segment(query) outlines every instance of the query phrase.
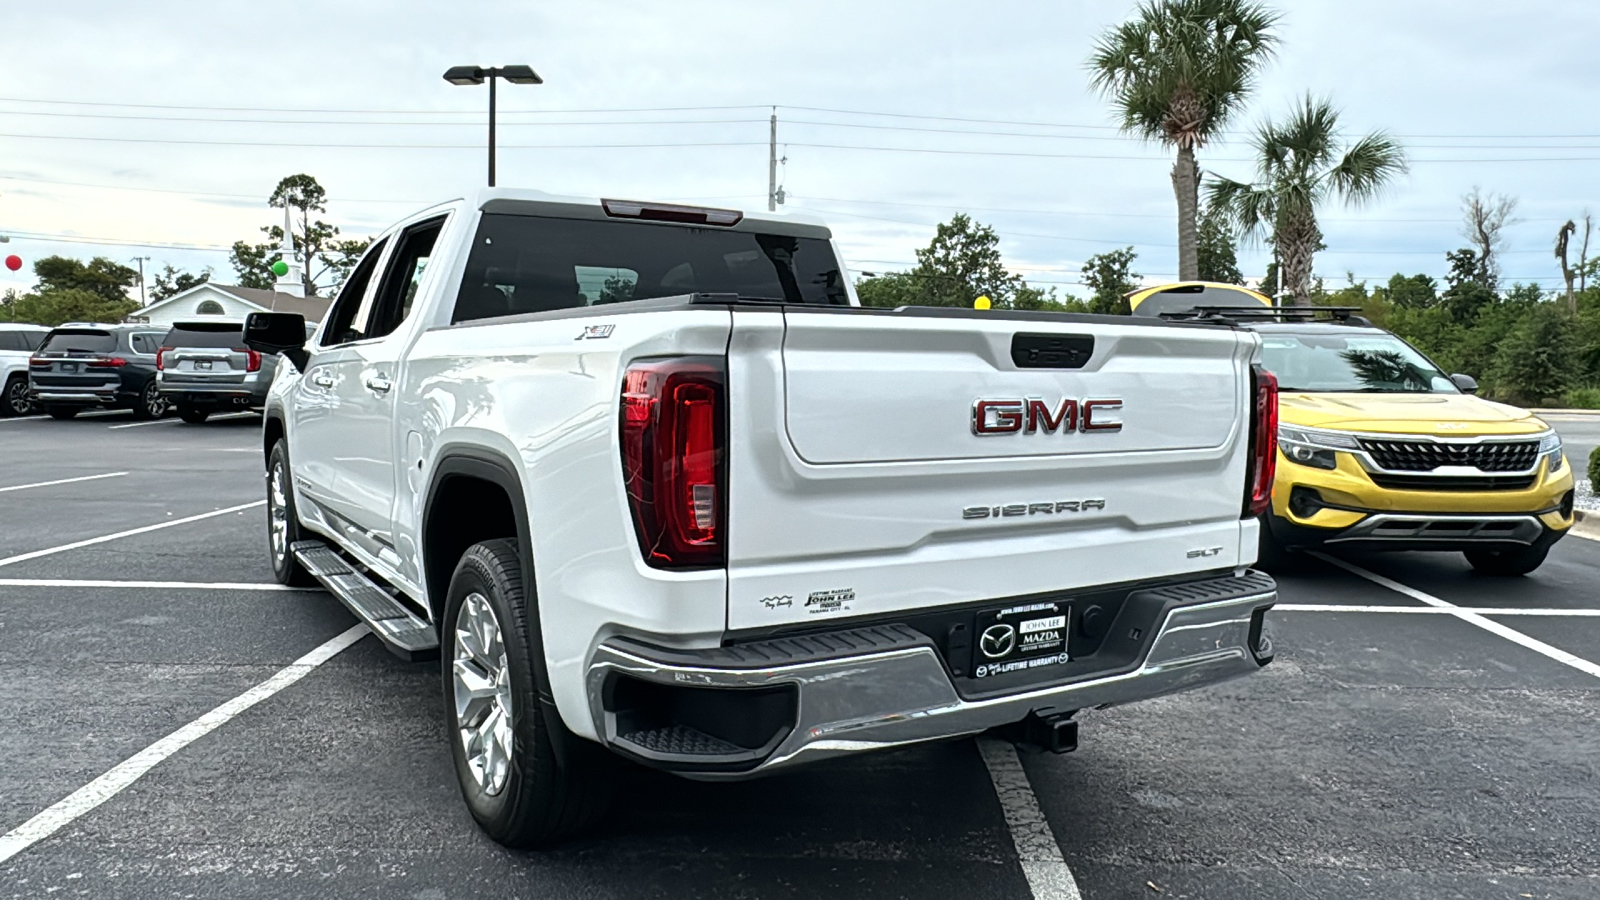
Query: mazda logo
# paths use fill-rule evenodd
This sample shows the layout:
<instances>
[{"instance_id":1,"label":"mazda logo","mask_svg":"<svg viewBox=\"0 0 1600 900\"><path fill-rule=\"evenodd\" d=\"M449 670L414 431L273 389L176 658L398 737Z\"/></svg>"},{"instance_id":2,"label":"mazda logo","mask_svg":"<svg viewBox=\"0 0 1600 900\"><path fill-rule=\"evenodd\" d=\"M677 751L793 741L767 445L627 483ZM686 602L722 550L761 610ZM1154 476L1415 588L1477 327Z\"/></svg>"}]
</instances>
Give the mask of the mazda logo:
<instances>
[{"instance_id":1,"label":"mazda logo","mask_svg":"<svg viewBox=\"0 0 1600 900\"><path fill-rule=\"evenodd\" d=\"M1000 658L1010 653L1015 644L1015 629L1010 624L996 624L985 629L980 636L980 649L987 658Z\"/></svg>"}]
</instances>

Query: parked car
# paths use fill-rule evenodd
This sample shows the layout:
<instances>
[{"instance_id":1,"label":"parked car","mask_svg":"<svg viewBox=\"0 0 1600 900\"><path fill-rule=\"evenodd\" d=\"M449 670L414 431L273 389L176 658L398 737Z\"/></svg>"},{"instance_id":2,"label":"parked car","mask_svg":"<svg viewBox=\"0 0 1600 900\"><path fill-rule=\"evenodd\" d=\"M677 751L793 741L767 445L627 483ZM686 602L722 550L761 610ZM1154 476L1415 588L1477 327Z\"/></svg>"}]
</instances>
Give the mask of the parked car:
<instances>
[{"instance_id":1,"label":"parked car","mask_svg":"<svg viewBox=\"0 0 1600 900\"><path fill-rule=\"evenodd\" d=\"M34 411L36 407L30 396L28 374L30 357L50 331L48 327L26 324L0 323L0 386L0 416L22 416Z\"/></svg>"},{"instance_id":2,"label":"parked car","mask_svg":"<svg viewBox=\"0 0 1600 900\"><path fill-rule=\"evenodd\" d=\"M1465 374L1448 375L1405 340L1362 319L1357 309L1279 308L1239 303L1237 295L1188 287L1151 306L1171 315L1173 297L1183 297L1262 336L1262 364L1277 377L1280 390L1279 455L1271 507L1263 518L1261 559L1288 563L1283 551L1323 548L1462 552L1472 568L1486 575L1518 576L1533 571L1574 524L1574 477L1556 430L1527 410L1475 397L1476 381Z\"/></svg>"},{"instance_id":3,"label":"parked car","mask_svg":"<svg viewBox=\"0 0 1600 900\"><path fill-rule=\"evenodd\" d=\"M1253 569L1259 515L1270 499L1276 401L1271 376L1254 368L1261 337L1236 327L1043 312L859 307L826 225L809 218L491 189L408 218L376 238L309 343L296 314L254 313L246 320L247 345L291 359L271 387L264 426L270 565L284 584L322 583L395 652L410 659L441 654L446 731L465 804L493 839L517 846L549 841L596 817L614 780L603 768L615 756L696 779L744 779L831 757L1011 727L1025 740L1059 752L1075 745L1074 711L1168 694L1254 673L1274 657L1263 627L1277 594L1272 578Z\"/></svg>"},{"instance_id":4,"label":"parked car","mask_svg":"<svg viewBox=\"0 0 1600 900\"><path fill-rule=\"evenodd\" d=\"M96 407L132 410L137 419L156 419L167 413L168 405L156 381L156 361L162 333L145 325L121 325L72 323L52 329L30 359L29 374L32 397L55 419L69 419L84 410Z\"/></svg>"},{"instance_id":5,"label":"parked car","mask_svg":"<svg viewBox=\"0 0 1600 900\"><path fill-rule=\"evenodd\" d=\"M196 424L204 422L213 412L262 408L280 358L273 354L264 354L245 346L242 321L211 320L176 323L162 340L157 357L158 381L162 395L175 407L183 421Z\"/></svg>"}]
</instances>

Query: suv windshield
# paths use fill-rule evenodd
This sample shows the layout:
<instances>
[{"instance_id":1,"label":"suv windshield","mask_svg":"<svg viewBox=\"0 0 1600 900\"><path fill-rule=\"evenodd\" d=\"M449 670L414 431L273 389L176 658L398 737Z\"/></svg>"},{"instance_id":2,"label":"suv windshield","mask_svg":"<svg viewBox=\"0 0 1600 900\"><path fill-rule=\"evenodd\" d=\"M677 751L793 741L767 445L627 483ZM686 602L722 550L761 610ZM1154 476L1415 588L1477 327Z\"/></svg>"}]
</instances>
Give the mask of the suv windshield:
<instances>
[{"instance_id":1,"label":"suv windshield","mask_svg":"<svg viewBox=\"0 0 1600 900\"><path fill-rule=\"evenodd\" d=\"M1299 392L1459 393L1450 379L1420 353L1399 338L1389 334L1302 334L1268 333L1262 335L1262 359L1264 367L1278 378L1280 390Z\"/></svg>"},{"instance_id":2,"label":"suv windshield","mask_svg":"<svg viewBox=\"0 0 1600 900\"><path fill-rule=\"evenodd\" d=\"M49 352L110 353L116 351L117 341L113 334L100 330L58 330L51 333L40 347L40 352Z\"/></svg>"},{"instance_id":3,"label":"suv windshield","mask_svg":"<svg viewBox=\"0 0 1600 900\"><path fill-rule=\"evenodd\" d=\"M163 339L162 346L172 348L230 348L242 346L242 325L235 323L181 323L174 326Z\"/></svg>"},{"instance_id":4,"label":"suv windshield","mask_svg":"<svg viewBox=\"0 0 1600 900\"><path fill-rule=\"evenodd\" d=\"M849 303L842 271L827 238L764 234L718 228L485 213L473 243L453 318L457 322L500 316L695 293L736 293L743 297L777 299L790 303L844 305Z\"/></svg>"}]
</instances>

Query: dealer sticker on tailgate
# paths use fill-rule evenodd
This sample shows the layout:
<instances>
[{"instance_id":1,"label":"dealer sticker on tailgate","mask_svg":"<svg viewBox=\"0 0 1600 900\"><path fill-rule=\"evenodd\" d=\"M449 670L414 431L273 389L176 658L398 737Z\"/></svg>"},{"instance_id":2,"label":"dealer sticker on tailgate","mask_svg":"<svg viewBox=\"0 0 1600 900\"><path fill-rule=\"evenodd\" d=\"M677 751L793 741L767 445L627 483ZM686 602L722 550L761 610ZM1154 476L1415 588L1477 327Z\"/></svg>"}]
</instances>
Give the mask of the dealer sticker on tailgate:
<instances>
[{"instance_id":1,"label":"dealer sticker on tailgate","mask_svg":"<svg viewBox=\"0 0 1600 900\"><path fill-rule=\"evenodd\" d=\"M1024 605L979 613L972 671L975 677L982 678L1064 663L1069 660L1066 641L1071 608L1067 604L1054 602Z\"/></svg>"}]
</instances>

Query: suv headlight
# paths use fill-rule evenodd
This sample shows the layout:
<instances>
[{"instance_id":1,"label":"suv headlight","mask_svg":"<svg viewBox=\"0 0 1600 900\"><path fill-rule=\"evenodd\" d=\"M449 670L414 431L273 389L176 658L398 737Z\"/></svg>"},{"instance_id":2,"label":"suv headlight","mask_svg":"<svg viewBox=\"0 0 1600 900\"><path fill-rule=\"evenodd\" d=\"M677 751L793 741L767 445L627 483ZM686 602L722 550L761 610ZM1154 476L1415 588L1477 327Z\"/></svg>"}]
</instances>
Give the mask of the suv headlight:
<instances>
[{"instance_id":1,"label":"suv headlight","mask_svg":"<svg viewBox=\"0 0 1600 900\"><path fill-rule=\"evenodd\" d=\"M1332 470L1337 467L1336 451L1359 451L1360 445L1353 435L1280 425L1278 432L1279 446L1287 459L1298 464L1321 469Z\"/></svg>"},{"instance_id":2,"label":"suv headlight","mask_svg":"<svg viewBox=\"0 0 1600 900\"><path fill-rule=\"evenodd\" d=\"M1538 450L1540 456L1548 461L1547 473L1553 475L1560 471L1564 465L1563 447L1560 436L1553 431L1540 438Z\"/></svg>"}]
</instances>

